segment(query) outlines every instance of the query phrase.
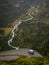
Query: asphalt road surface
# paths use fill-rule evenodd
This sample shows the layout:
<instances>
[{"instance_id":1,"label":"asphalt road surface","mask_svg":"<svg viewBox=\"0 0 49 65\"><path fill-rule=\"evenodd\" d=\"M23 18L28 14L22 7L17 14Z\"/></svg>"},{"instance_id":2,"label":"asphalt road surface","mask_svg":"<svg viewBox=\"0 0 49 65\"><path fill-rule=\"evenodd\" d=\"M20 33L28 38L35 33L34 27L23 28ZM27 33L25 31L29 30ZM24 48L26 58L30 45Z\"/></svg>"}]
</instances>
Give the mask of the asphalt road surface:
<instances>
[{"instance_id":1,"label":"asphalt road surface","mask_svg":"<svg viewBox=\"0 0 49 65\"><path fill-rule=\"evenodd\" d=\"M12 50L1 52L0 51L0 55L5 55L12 54L10 55L15 54L17 54L26 56L31 57L41 57L42 59L42 55L36 51L35 50L34 54L31 54L27 52L31 49L24 48L22 48L18 50ZM4 60L4 61L8 60L12 60L17 59L20 57L18 56L0 56L0 60Z\"/></svg>"}]
</instances>

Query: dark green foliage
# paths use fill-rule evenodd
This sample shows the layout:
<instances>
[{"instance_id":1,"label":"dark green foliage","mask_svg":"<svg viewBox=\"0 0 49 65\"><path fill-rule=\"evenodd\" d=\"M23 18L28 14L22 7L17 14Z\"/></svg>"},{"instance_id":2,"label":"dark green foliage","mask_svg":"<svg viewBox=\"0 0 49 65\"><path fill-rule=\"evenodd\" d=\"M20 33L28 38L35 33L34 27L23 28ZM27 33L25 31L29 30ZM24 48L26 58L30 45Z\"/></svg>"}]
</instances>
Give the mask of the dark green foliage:
<instances>
[{"instance_id":1,"label":"dark green foliage","mask_svg":"<svg viewBox=\"0 0 49 65\"><path fill-rule=\"evenodd\" d=\"M49 41L49 26L43 23L40 23L40 22L37 23L35 22L33 23L33 21L29 21L25 23L22 23L22 25L19 26L19 29L18 32L16 33L17 34L17 36L16 35L13 41L12 45L21 47L22 49L23 47L30 48L34 49L40 52L40 53L42 53L43 55L47 55L49 53L48 49L49 50L49 48L48 48L49 46L47 45ZM31 23L32 22L32 23ZM48 46L48 47L47 46Z\"/></svg>"},{"instance_id":2,"label":"dark green foliage","mask_svg":"<svg viewBox=\"0 0 49 65\"><path fill-rule=\"evenodd\" d=\"M0 34L4 34L4 31L2 30L0 30Z\"/></svg>"}]
</instances>

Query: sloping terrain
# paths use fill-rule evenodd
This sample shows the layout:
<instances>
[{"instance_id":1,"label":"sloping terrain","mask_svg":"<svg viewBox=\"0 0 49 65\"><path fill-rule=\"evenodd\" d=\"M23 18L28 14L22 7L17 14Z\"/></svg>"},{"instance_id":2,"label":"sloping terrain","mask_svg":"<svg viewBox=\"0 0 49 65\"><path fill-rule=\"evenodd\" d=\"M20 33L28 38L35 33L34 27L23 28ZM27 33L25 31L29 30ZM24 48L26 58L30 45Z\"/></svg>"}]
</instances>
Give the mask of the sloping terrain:
<instances>
[{"instance_id":1,"label":"sloping terrain","mask_svg":"<svg viewBox=\"0 0 49 65\"><path fill-rule=\"evenodd\" d=\"M42 54L46 54L47 55L47 53L49 53L48 45L49 46L48 42L49 42L49 20L45 22L45 17L46 19L49 19L49 14L47 14L47 12L45 11L40 12L39 14L36 14L36 13L33 15L35 17L31 21L27 21L27 22L22 22L22 24L19 26L19 29L18 32L15 32L17 34L17 36L15 36L15 38L13 39L13 42L11 43L13 46L18 46L22 48L25 47L25 48L31 48L36 50L42 53ZM48 15L48 16L45 16ZM48 22L46 23L46 22ZM35 14L36 14L36 15ZM48 23L48 24L47 24Z\"/></svg>"},{"instance_id":2,"label":"sloping terrain","mask_svg":"<svg viewBox=\"0 0 49 65\"><path fill-rule=\"evenodd\" d=\"M0 4L0 27L10 27L10 23L12 22L19 17L24 13L25 13L28 8L32 5L33 1L34 0L29 1L31 0L25 1L27 0L20 0L22 1L16 0L2 0Z\"/></svg>"},{"instance_id":3,"label":"sloping terrain","mask_svg":"<svg viewBox=\"0 0 49 65\"><path fill-rule=\"evenodd\" d=\"M33 17L33 19L26 22L22 21L22 23L23 24L19 25L19 30L16 32L15 30L15 36L12 43L10 43L14 46L19 46L21 48L31 48L36 50L45 55L49 55L49 10L48 5L49 1L47 0L41 0L43 1L39 0L20 0L22 1L19 0L15 1L17 0L13 1L15 0L10 0L6 1L6 0L3 2L3 0L1 1L2 3L0 5L0 12L1 10L0 17L0 51L7 50L13 49L12 48L8 46L8 40L10 39L11 35L11 31L13 28L16 23L17 25L17 21L18 23L20 19L25 20L29 18L30 17L26 14L30 13ZM7 4L9 5L6 5Z\"/></svg>"}]
</instances>

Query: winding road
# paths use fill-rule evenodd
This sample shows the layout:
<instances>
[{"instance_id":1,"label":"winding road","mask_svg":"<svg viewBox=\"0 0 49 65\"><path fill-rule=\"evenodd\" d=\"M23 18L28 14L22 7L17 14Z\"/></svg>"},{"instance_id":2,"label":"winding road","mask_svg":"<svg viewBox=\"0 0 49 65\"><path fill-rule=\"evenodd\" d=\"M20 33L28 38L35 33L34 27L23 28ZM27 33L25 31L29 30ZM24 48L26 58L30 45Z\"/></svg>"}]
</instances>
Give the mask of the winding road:
<instances>
[{"instance_id":1,"label":"winding road","mask_svg":"<svg viewBox=\"0 0 49 65\"><path fill-rule=\"evenodd\" d=\"M15 36L15 30L16 30L16 33L18 31L19 27L18 26L21 25L22 21L25 22L29 21L28 21L33 19L33 16L30 13L27 14L31 17L25 20L20 20L17 25L17 24L13 28L11 33L12 33L11 38L8 40L8 44L11 48L14 48L15 50L3 51L3 52L0 52L0 60L3 60L4 61L14 60L14 59L17 59L20 58L19 56L16 55L24 55L24 56L28 56L28 57L41 57L42 58L42 55L36 51L34 52L34 54L30 54L30 53L28 53L29 50L32 50L27 48L21 48L19 49L19 47L16 47L12 45L11 44ZM5 56L1 56L1 55L5 55ZM15 54L14 56L13 54ZM8 55L9 55L9 56ZM10 55L11 55L11 56ZM12 55L13 55L13 56Z\"/></svg>"},{"instance_id":2,"label":"winding road","mask_svg":"<svg viewBox=\"0 0 49 65\"><path fill-rule=\"evenodd\" d=\"M12 33L12 35L10 39L8 41L8 45L13 48L15 48L17 50L20 48L18 47L12 46L11 44L15 36L15 29L16 31L17 32L19 28L18 27L22 22L22 21L26 22L33 19L33 16L29 13L27 14L31 17L25 20L20 20L19 23L14 26L11 33Z\"/></svg>"}]
</instances>

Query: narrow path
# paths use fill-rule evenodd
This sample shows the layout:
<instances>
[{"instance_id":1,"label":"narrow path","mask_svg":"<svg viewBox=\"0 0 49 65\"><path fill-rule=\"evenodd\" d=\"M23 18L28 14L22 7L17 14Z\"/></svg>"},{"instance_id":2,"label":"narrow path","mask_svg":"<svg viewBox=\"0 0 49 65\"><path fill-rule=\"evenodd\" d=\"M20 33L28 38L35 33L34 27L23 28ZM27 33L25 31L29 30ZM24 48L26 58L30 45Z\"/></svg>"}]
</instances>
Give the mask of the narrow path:
<instances>
[{"instance_id":1,"label":"narrow path","mask_svg":"<svg viewBox=\"0 0 49 65\"><path fill-rule=\"evenodd\" d=\"M8 44L9 46L18 50L20 48L18 47L12 46L11 44L15 36L15 29L17 33L18 29L18 27L22 22L22 21L26 22L33 19L33 16L29 13L27 14L31 17L25 20L20 20L19 23L14 26L12 32L11 31L12 35L11 37L8 41Z\"/></svg>"}]
</instances>

